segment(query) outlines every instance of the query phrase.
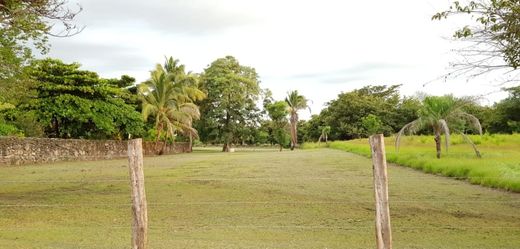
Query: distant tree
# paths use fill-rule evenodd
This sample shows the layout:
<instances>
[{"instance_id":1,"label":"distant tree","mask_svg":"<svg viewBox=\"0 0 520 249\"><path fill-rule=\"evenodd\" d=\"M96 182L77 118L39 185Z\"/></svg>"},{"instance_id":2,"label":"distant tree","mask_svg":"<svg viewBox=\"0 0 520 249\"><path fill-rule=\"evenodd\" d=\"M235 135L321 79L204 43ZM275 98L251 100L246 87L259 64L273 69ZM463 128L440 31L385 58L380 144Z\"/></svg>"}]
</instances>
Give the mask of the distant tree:
<instances>
[{"instance_id":1,"label":"distant tree","mask_svg":"<svg viewBox=\"0 0 520 249\"><path fill-rule=\"evenodd\" d=\"M122 82L130 79L126 77L119 79L103 79L93 72L81 70L79 63L67 64L55 59L36 60L30 67L30 75L36 82L34 86L36 94L33 101L23 104L19 108L25 111L34 112L38 120L44 128L46 136L65 138L116 138L120 139L127 138L129 134L140 136L143 131L143 121L140 115L133 106L125 103L124 96L131 94L125 88L121 88Z\"/></svg>"},{"instance_id":2,"label":"distant tree","mask_svg":"<svg viewBox=\"0 0 520 249\"><path fill-rule=\"evenodd\" d=\"M312 115L310 119L306 121L302 121L298 123L300 127L298 128L298 132L299 132L298 136L301 137L304 142L317 141L320 137L322 133L321 128L325 125L323 116L322 115L325 111L325 108L320 114L320 115ZM330 131L329 134L330 136Z\"/></svg>"},{"instance_id":3,"label":"distant tree","mask_svg":"<svg viewBox=\"0 0 520 249\"><path fill-rule=\"evenodd\" d=\"M404 120L405 116L398 112L401 105L401 101L398 90L400 85L392 86L368 86L348 92L339 94L337 99L330 101L325 109L320 114L320 118L323 122L323 125L327 125L331 126L331 132L330 137L334 140L359 138L365 136L366 131L362 123L362 118L371 114L377 116L380 120L384 120L381 130L385 135L389 135L411 120Z\"/></svg>"},{"instance_id":4,"label":"distant tree","mask_svg":"<svg viewBox=\"0 0 520 249\"><path fill-rule=\"evenodd\" d=\"M479 134L482 134L482 129L479 120L474 116L465 112L463 108L467 101L462 99L457 99L450 95L443 96L426 96L422 102L422 106L418 114L419 118L407 124L397 133L395 145L397 149L399 149L401 136L407 131L413 134L424 127L429 127L433 129L435 143L436 145L436 155L439 159L441 155L441 134L445 134L445 149L447 150L449 145L450 131L448 124L451 122L456 123L462 120L467 120L469 125L470 125L477 130ZM478 157L480 157L480 154L473 142L459 129L455 129L466 139L466 141L472 145Z\"/></svg>"},{"instance_id":5,"label":"distant tree","mask_svg":"<svg viewBox=\"0 0 520 249\"><path fill-rule=\"evenodd\" d=\"M435 20L439 20L447 18L454 15L467 15L474 19L474 23L466 25L455 32L454 38L471 42L471 46L458 50L463 57L462 62L452 63L455 67L455 73L467 73L472 72L472 76L476 76L489 72L502 69L509 70L505 72L516 71L520 65L520 1L516 0L480 0L478 1L464 1L464 3L455 1L449 10L437 13L431 18ZM517 75L505 81L519 81Z\"/></svg>"},{"instance_id":6,"label":"distant tree","mask_svg":"<svg viewBox=\"0 0 520 249\"><path fill-rule=\"evenodd\" d=\"M324 126L320 127L321 129L321 134L318 140L318 144L319 143L323 140L325 140L326 143L328 143L328 134L330 133L331 127L329 126Z\"/></svg>"},{"instance_id":7,"label":"distant tree","mask_svg":"<svg viewBox=\"0 0 520 249\"><path fill-rule=\"evenodd\" d=\"M490 118L489 127L490 132L497 133L520 133L520 86L509 88L505 89L509 92L509 96L495 105Z\"/></svg>"},{"instance_id":8,"label":"distant tree","mask_svg":"<svg viewBox=\"0 0 520 249\"><path fill-rule=\"evenodd\" d=\"M208 142L223 143L223 152L228 152L232 143L242 143L249 139L254 130L259 127L261 113L256 104L259 99L260 91L258 76L254 68L241 65L235 58L231 56L215 60L208 68L206 68L201 76L201 89L209 96L204 100L200 102L201 112L201 119L196 123L202 140Z\"/></svg>"},{"instance_id":9,"label":"distant tree","mask_svg":"<svg viewBox=\"0 0 520 249\"><path fill-rule=\"evenodd\" d=\"M270 125L272 130L273 138L279 146L281 152L284 145L286 145L289 139L289 134L287 133L288 125L287 115L288 115L287 107L287 103L284 101L277 101L267 105L266 108L269 116L271 120Z\"/></svg>"},{"instance_id":10,"label":"distant tree","mask_svg":"<svg viewBox=\"0 0 520 249\"><path fill-rule=\"evenodd\" d=\"M298 115L298 111L304 109L309 108L308 104L308 100L303 96L298 94L297 90L288 93L287 97L285 99L288 105L288 109L290 117L291 146L291 150L294 150L298 143L297 131Z\"/></svg>"}]
</instances>

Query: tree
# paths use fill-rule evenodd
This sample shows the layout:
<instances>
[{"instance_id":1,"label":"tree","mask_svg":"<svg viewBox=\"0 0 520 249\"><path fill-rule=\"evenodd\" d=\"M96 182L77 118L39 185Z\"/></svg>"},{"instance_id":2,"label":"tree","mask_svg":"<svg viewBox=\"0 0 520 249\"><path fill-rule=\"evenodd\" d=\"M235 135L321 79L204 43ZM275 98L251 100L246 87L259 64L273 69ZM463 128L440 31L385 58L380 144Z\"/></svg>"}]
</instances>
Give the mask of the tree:
<instances>
[{"instance_id":1,"label":"tree","mask_svg":"<svg viewBox=\"0 0 520 249\"><path fill-rule=\"evenodd\" d=\"M340 140L358 138L366 136L366 132L361 119L371 114L376 116L381 120L385 120L380 131L387 135L391 134L401 126L413 120L414 119L402 120L410 117L407 115L400 115L402 103L398 91L399 85L391 86L368 86L348 92L339 94L337 98L327 103L327 107L320 114L320 118L323 122L323 125L331 126L330 138L334 140ZM402 113L409 112L404 107Z\"/></svg>"},{"instance_id":2,"label":"tree","mask_svg":"<svg viewBox=\"0 0 520 249\"><path fill-rule=\"evenodd\" d=\"M36 83L33 87L36 93L32 101L20 104L19 108L24 111L34 112L38 120L44 128L47 136L65 138L96 138L100 139L111 138L125 139L131 134L139 137L143 131L143 121L139 113L135 110L135 106L125 103L125 96L130 94L126 89L119 86L128 84L129 77L122 77L122 79L102 79L96 73L79 69L80 65L75 63L67 64L55 59L45 59L33 62L29 68L29 74Z\"/></svg>"},{"instance_id":3,"label":"tree","mask_svg":"<svg viewBox=\"0 0 520 249\"><path fill-rule=\"evenodd\" d=\"M200 118L200 112L198 108L195 104L195 102L200 101L206 98L206 94L200 90L200 85L199 76L190 72L185 73L185 66L180 63L178 59L174 59L170 57L165 60L164 68L168 75L169 80L173 82L176 92L174 97L177 104L176 108L183 111L187 115L187 124L180 127L182 134L188 137L190 153L192 150L193 142L193 138L199 138L197 130L193 128L193 121Z\"/></svg>"},{"instance_id":4,"label":"tree","mask_svg":"<svg viewBox=\"0 0 520 249\"><path fill-rule=\"evenodd\" d=\"M471 42L473 45L460 50L459 53L463 56L464 60L459 63L454 63L456 73L466 73L473 72L471 76L476 76L489 72L502 69L506 69L510 72L518 69L520 65L520 1L516 0L481 0L477 1L470 1L465 4L455 1L449 10L437 13L431 19L438 20L445 19L454 15L470 15L475 21L474 25L467 25L461 28L454 33L454 38ZM506 81L517 81L519 78L513 78Z\"/></svg>"},{"instance_id":5,"label":"tree","mask_svg":"<svg viewBox=\"0 0 520 249\"><path fill-rule=\"evenodd\" d=\"M298 94L298 90L294 90L294 91L288 93L287 97L285 99L288 105L288 109L290 117L290 123L291 145L291 149L292 151L296 147L298 142L297 135L298 112L298 111L302 109L309 108L308 103L307 105L308 100L303 96Z\"/></svg>"},{"instance_id":6,"label":"tree","mask_svg":"<svg viewBox=\"0 0 520 249\"><path fill-rule=\"evenodd\" d=\"M180 132L185 134L189 134L190 138L197 135L197 131L192 127L193 121L199 118L200 114L198 106L192 102L203 99L204 95L201 91L190 86L188 78L192 76L185 74L183 65L177 65L178 61L170 57L163 66L158 63L155 70L151 72L151 78L143 83L139 86L139 91L142 101L142 111L143 117L147 120L149 116L153 116L155 121L156 141L158 145L162 135L164 138L163 149L165 145L168 139L172 139ZM159 154L162 153L162 149L157 148Z\"/></svg>"},{"instance_id":7,"label":"tree","mask_svg":"<svg viewBox=\"0 0 520 249\"><path fill-rule=\"evenodd\" d=\"M509 92L509 96L495 105L492 114L492 118L489 125L490 132L501 133L520 133L520 86L504 89Z\"/></svg>"},{"instance_id":8,"label":"tree","mask_svg":"<svg viewBox=\"0 0 520 249\"><path fill-rule=\"evenodd\" d=\"M281 152L283 147L288 141L288 136L287 132L288 124L287 116L288 114L287 107L287 103L284 101L277 101L266 105L266 109L271 120L270 127L272 130L273 138L279 146Z\"/></svg>"},{"instance_id":9,"label":"tree","mask_svg":"<svg viewBox=\"0 0 520 249\"><path fill-rule=\"evenodd\" d=\"M418 114L419 118L407 124L397 133L395 145L397 149L399 149L401 136L407 131L414 133L424 127L429 127L433 129L435 143L436 145L436 155L439 159L441 155L441 134L444 133L445 137L445 148L447 152L449 146L450 130L448 124L451 122L456 123L463 119L469 122L467 123L477 130L479 134L482 134L482 129L479 120L474 116L463 111L463 107L467 104L469 100L463 99L457 99L450 95L443 96L426 96L422 102L422 106ZM459 129L454 129L464 137L466 141L472 145L478 157L480 157L480 154L476 147L466 135Z\"/></svg>"},{"instance_id":10,"label":"tree","mask_svg":"<svg viewBox=\"0 0 520 249\"><path fill-rule=\"evenodd\" d=\"M248 132L258 128L261 114L256 104L259 98L260 90L258 76L254 68L240 65L238 61L232 56L216 59L208 68L206 68L201 76L201 89L207 94L207 98L200 102L201 112L201 118L197 125L202 140L206 142L211 142L222 143L224 152L229 151L230 145L237 142L245 142Z\"/></svg>"},{"instance_id":11,"label":"tree","mask_svg":"<svg viewBox=\"0 0 520 249\"><path fill-rule=\"evenodd\" d=\"M24 94L29 87L25 84L27 75L23 73L23 68L32 57L32 52L33 48L44 54L49 50L48 41L48 36L57 36L61 37L73 35L83 30L72 22L76 15L81 11L81 7L77 10L68 9L66 0L0 0L0 91L10 93L16 92L18 96ZM61 30L59 27L61 23Z\"/></svg>"},{"instance_id":12,"label":"tree","mask_svg":"<svg viewBox=\"0 0 520 249\"><path fill-rule=\"evenodd\" d=\"M324 139L327 144L328 142L328 134L330 133L331 127L329 126L324 126L320 127L321 129L321 134L318 140L318 144L319 143Z\"/></svg>"}]
</instances>

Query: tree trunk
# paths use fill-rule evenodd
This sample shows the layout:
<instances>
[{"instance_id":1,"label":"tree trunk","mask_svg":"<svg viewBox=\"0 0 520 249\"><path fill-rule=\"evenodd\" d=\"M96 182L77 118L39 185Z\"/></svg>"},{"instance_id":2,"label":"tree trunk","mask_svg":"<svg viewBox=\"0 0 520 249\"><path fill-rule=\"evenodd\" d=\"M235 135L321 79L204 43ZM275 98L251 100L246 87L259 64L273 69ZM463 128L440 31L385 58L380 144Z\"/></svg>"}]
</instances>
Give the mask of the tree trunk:
<instances>
[{"instance_id":1,"label":"tree trunk","mask_svg":"<svg viewBox=\"0 0 520 249\"><path fill-rule=\"evenodd\" d=\"M225 142L227 143L224 143L223 147L222 152L229 152L229 146L230 148L229 143Z\"/></svg>"},{"instance_id":2,"label":"tree trunk","mask_svg":"<svg viewBox=\"0 0 520 249\"><path fill-rule=\"evenodd\" d=\"M161 125L156 128L157 130L157 134L155 148L156 154L159 155L161 154L161 151L159 147L160 135L161 135L162 125Z\"/></svg>"},{"instance_id":3,"label":"tree trunk","mask_svg":"<svg viewBox=\"0 0 520 249\"><path fill-rule=\"evenodd\" d=\"M436 145L436 156L439 160L441 156L441 136L440 131L435 131L435 138L434 138Z\"/></svg>"},{"instance_id":4,"label":"tree trunk","mask_svg":"<svg viewBox=\"0 0 520 249\"><path fill-rule=\"evenodd\" d=\"M161 155L165 153L167 144L167 137L166 137L161 149L160 154Z\"/></svg>"},{"instance_id":5,"label":"tree trunk","mask_svg":"<svg viewBox=\"0 0 520 249\"><path fill-rule=\"evenodd\" d=\"M279 146L279 151L281 152L283 148L283 145L281 143Z\"/></svg>"},{"instance_id":6,"label":"tree trunk","mask_svg":"<svg viewBox=\"0 0 520 249\"><path fill-rule=\"evenodd\" d=\"M187 152L192 152L193 140L191 132L189 134L189 151Z\"/></svg>"},{"instance_id":7,"label":"tree trunk","mask_svg":"<svg viewBox=\"0 0 520 249\"><path fill-rule=\"evenodd\" d=\"M292 149L293 151L297 144L297 121L298 119L297 114L292 114L290 119L291 127L291 151Z\"/></svg>"},{"instance_id":8,"label":"tree trunk","mask_svg":"<svg viewBox=\"0 0 520 249\"><path fill-rule=\"evenodd\" d=\"M328 141L328 136L329 135L325 134L325 142L327 145Z\"/></svg>"}]
</instances>

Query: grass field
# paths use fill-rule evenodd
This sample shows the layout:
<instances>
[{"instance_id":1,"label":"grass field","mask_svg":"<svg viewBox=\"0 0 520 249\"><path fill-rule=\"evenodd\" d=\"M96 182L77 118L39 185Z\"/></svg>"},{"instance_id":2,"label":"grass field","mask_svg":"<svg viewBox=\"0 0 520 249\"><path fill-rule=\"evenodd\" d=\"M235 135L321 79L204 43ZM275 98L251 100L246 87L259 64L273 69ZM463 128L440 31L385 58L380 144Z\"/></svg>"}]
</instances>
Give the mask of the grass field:
<instances>
[{"instance_id":1,"label":"grass field","mask_svg":"<svg viewBox=\"0 0 520 249\"><path fill-rule=\"evenodd\" d=\"M394 143L394 137L385 138L387 157L389 162L422 170L427 172L466 180L474 184L478 184L490 187L499 188L516 192L520 192L520 134L512 135L496 135L470 136L482 153L482 158L477 158L471 146L463 141L461 136L452 136L448 153L443 149L441 159L435 159L435 144L432 136L414 136L401 138L401 146L398 154L395 148ZM370 149L367 138L347 141L340 141L329 143L328 147L350 152L370 157ZM325 144L308 143L303 146L309 148L325 147Z\"/></svg>"},{"instance_id":2,"label":"grass field","mask_svg":"<svg viewBox=\"0 0 520 249\"><path fill-rule=\"evenodd\" d=\"M146 188L149 206L149 249L190 248L374 248L374 211L371 163L368 158L330 149L279 152L266 150L247 151L232 153L220 153L207 150L190 154L145 158ZM130 192L126 159L91 162L67 162L44 165L0 168L0 248L75 248L129 248L131 228ZM444 177L430 175L404 167L390 166L389 171L391 208L394 248L520 248L520 194L486 188Z\"/></svg>"}]
</instances>

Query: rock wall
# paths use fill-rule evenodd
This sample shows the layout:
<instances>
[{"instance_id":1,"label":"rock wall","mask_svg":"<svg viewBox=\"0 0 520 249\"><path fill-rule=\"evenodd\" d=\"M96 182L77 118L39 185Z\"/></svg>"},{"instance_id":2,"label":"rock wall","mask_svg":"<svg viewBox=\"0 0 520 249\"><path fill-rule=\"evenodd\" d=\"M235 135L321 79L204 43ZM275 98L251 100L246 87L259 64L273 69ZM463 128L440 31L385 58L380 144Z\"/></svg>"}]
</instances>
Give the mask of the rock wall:
<instances>
[{"instance_id":1,"label":"rock wall","mask_svg":"<svg viewBox=\"0 0 520 249\"><path fill-rule=\"evenodd\" d=\"M127 141L109 140L93 140L71 139L32 138L0 137L0 165L13 165L30 164L63 161L70 161L93 160L123 158L127 157ZM188 152L189 148L188 143L176 143L173 145L168 145L163 149L163 154L170 154ZM143 151L144 155L148 156L157 154L156 147L162 148L162 144L156 146L155 142L143 142Z\"/></svg>"}]
</instances>

